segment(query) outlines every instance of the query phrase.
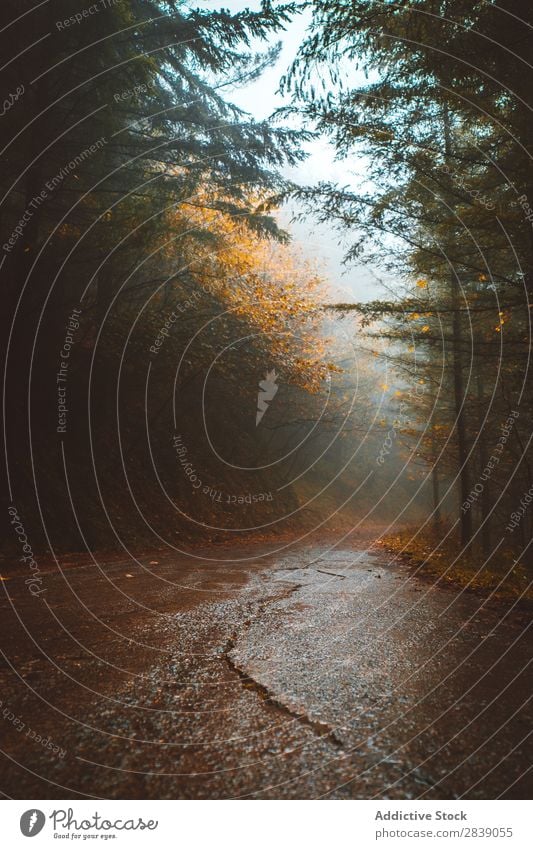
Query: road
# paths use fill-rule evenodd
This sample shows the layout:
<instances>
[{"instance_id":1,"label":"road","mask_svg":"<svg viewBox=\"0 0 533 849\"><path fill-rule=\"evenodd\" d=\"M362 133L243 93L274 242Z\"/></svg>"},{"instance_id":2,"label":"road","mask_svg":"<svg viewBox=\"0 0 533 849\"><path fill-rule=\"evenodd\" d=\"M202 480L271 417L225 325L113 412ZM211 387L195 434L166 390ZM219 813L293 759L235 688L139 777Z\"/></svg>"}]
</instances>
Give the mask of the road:
<instances>
[{"instance_id":1,"label":"road","mask_svg":"<svg viewBox=\"0 0 533 849\"><path fill-rule=\"evenodd\" d=\"M0 719L2 751L0 790L11 798L385 798L389 799L522 798L531 797L531 751L527 739L532 723L530 660L533 646L527 611L422 581L393 557L361 540L329 550L327 545L279 543L279 550L265 557L266 543L204 549L193 557L153 551L135 560L125 555L93 560L85 555L42 565L44 593L33 598L22 576L4 567L1 620Z\"/></svg>"}]
</instances>

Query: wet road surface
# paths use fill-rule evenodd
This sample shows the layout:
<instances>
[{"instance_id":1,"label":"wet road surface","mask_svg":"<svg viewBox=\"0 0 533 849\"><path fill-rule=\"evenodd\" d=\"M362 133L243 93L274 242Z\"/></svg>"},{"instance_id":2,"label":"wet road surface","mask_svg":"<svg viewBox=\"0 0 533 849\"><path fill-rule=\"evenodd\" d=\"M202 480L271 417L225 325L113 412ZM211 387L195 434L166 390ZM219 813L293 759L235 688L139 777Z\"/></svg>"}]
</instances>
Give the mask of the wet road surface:
<instances>
[{"instance_id":1,"label":"wet road surface","mask_svg":"<svg viewBox=\"0 0 533 849\"><path fill-rule=\"evenodd\" d=\"M4 568L1 620L2 663L0 673L1 792L12 798L425 798L530 798L531 660L533 644L527 611L417 580L396 558L361 542L330 550L325 545L289 546L266 558L264 544L204 550L194 558L156 552L134 559L90 560L71 556L60 572L55 564L43 565L43 595L32 598L22 577Z\"/></svg>"}]
</instances>

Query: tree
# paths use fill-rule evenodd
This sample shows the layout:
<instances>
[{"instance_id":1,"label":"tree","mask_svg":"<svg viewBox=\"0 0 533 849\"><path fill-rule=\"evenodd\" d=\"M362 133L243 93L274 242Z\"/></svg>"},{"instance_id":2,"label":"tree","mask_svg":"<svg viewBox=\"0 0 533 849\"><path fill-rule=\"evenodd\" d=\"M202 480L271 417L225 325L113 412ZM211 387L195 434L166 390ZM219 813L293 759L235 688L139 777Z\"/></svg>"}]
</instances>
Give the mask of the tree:
<instances>
[{"instance_id":1,"label":"tree","mask_svg":"<svg viewBox=\"0 0 533 849\"><path fill-rule=\"evenodd\" d=\"M416 314L415 342L423 350L422 365L431 374L437 365L440 345L444 364L442 389L450 389L454 403L446 418L454 433L456 463L460 480L457 509L463 547L468 547L475 533L472 522L473 511L462 509L483 470L493 434L485 419L480 430L480 409L488 402L492 424L501 426L520 403L520 421L515 425L508 454L522 441L516 468L502 462L484 492L480 519L487 549L486 528L502 505L512 505L527 480L530 452L531 396L524 393L530 350L528 329L531 303L532 231L527 215L532 182L530 111L531 103L531 75L524 33L533 22L528 4L420 2L408 3L314 2L311 32L284 84L294 95L294 108L332 138L341 159L362 152L371 159L368 191L328 184L296 190L295 194L323 217L355 235L347 260L377 254L398 283L421 280L432 294L428 303L416 305L411 296L362 308L366 314L397 316L396 338L409 340L411 321ZM353 68L364 70L370 82L356 88L350 83ZM328 80L320 95L319 78ZM508 363L499 368L502 352Z\"/></svg>"},{"instance_id":2,"label":"tree","mask_svg":"<svg viewBox=\"0 0 533 849\"><path fill-rule=\"evenodd\" d=\"M4 115L0 129L2 209L4 303L2 331L6 380L7 455L9 459L10 499L17 495L38 513L33 456L54 464L50 485L56 495L63 485L62 439L58 431L58 371L68 372L69 431L83 441L91 433L102 446L115 413L115 390L112 371L100 365L97 349L136 292L156 291L162 266L190 281L194 272L183 256L200 255L218 240L216 214L238 223L259 238L286 239L273 217L263 212L258 201L285 185L278 171L281 162L295 162L302 157L300 142L307 134L255 122L231 103L225 91L262 71L276 57L277 47L257 56L249 45L282 28L293 7L264 5L257 11L196 10L184 2L103 2L75 14L68 0L58 0L44 5L6 0L0 12L0 42L7 61L4 82L8 92L23 91ZM70 362L61 356L73 308L82 311ZM203 221L193 221L190 216L170 216L170 211L187 207L204 211ZM92 397L92 419L87 419L84 392Z\"/></svg>"}]
</instances>

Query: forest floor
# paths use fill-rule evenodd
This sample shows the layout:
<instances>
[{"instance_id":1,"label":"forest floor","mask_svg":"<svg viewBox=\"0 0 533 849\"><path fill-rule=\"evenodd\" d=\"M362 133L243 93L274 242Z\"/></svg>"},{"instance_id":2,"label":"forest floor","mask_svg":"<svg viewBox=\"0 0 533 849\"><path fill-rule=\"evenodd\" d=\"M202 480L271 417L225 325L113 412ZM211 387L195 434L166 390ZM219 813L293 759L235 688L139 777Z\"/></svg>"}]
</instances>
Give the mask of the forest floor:
<instances>
[{"instance_id":1,"label":"forest floor","mask_svg":"<svg viewBox=\"0 0 533 849\"><path fill-rule=\"evenodd\" d=\"M520 549L511 549L500 544L494 546L489 555L485 555L477 545L467 554L452 539L447 541L443 530L421 533L417 527L386 535L381 540L381 544L391 553L411 563L414 574L420 577L438 581L440 585L448 584L495 599L516 601L526 608L533 610L533 588L531 566L528 570L517 556Z\"/></svg>"},{"instance_id":2,"label":"forest floor","mask_svg":"<svg viewBox=\"0 0 533 849\"><path fill-rule=\"evenodd\" d=\"M326 545L278 543L278 550L264 557L265 542L196 550L194 558L174 553L146 552L136 559L117 555L97 562L70 556L60 573L55 564L42 565L42 595L33 597L21 576L3 569L0 629L3 655L0 673L1 792L11 798L427 798L530 798L528 739L533 719L528 671L533 645L528 612L505 602L418 580L410 567L362 537L331 550Z\"/></svg>"}]
</instances>

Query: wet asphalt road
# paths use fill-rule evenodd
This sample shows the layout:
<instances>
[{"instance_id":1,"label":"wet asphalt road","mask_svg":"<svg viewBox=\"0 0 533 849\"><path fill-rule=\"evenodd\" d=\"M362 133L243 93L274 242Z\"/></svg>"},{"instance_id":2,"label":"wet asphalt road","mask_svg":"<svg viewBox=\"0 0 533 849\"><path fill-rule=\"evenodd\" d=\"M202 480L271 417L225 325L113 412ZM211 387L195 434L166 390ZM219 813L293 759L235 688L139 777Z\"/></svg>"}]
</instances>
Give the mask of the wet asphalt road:
<instances>
[{"instance_id":1,"label":"wet asphalt road","mask_svg":"<svg viewBox=\"0 0 533 849\"><path fill-rule=\"evenodd\" d=\"M531 797L531 673L532 642L528 613L474 595L420 581L395 559L360 542L328 551L327 545L290 546L269 557L262 557L266 543L200 551L195 559L153 551L138 560L67 558L61 575L55 564L43 565L46 594L33 599L23 581L5 566L0 630L3 655L0 673L1 792L11 798L386 798L390 799L523 798Z\"/></svg>"}]
</instances>

